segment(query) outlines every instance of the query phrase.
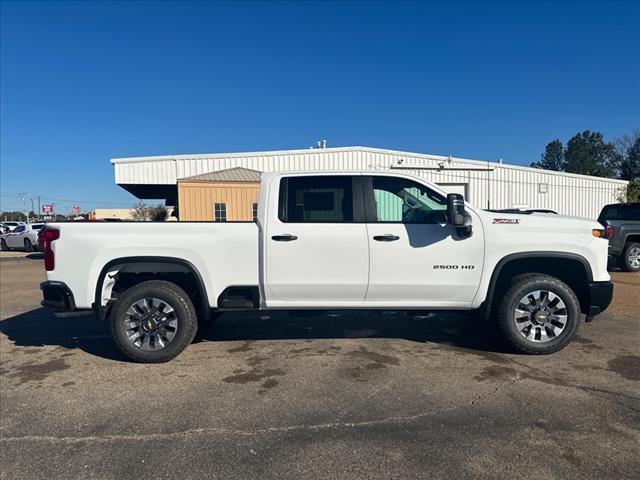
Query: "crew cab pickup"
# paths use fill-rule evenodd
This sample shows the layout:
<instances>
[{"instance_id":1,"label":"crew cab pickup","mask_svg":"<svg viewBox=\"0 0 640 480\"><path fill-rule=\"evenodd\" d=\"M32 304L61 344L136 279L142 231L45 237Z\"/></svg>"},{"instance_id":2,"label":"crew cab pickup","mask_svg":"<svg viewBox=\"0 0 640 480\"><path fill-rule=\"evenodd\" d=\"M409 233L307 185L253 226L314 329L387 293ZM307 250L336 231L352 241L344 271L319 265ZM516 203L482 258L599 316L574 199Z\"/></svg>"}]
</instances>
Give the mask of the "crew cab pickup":
<instances>
[{"instance_id":1,"label":"crew cab pickup","mask_svg":"<svg viewBox=\"0 0 640 480\"><path fill-rule=\"evenodd\" d=\"M540 213L513 214L484 211L466 204L460 194L447 194L437 186L407 174L392 172L322 172L272 172L262 176L256 222L66 223L49 224L42 235L47 281L41 285L45 306L65 311L58 317L93 310L98 317L109 321L115 342L130 359L142 362L165 362L182 352L194 338L199 320L206 321L225 310L274 309L404 309L472 311L474 321L494 323L514 351L539 355L558 351L573 339L584 314L588 320L608 307L614 291L606 268L608 244L601 224L578 218Z\"/></svg>"}]
</instances>

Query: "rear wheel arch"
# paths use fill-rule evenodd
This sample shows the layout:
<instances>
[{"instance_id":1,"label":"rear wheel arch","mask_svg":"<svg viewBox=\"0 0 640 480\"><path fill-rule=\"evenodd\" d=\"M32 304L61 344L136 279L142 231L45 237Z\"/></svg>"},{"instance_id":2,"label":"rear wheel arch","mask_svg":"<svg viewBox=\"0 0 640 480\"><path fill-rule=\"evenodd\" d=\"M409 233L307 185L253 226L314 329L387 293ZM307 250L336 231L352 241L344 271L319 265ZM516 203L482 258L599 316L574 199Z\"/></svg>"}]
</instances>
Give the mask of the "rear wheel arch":
<instances>
[{"instance_id":1,"label":"rear wheel arch","mask_svg":"<svg viewBox=\"0 0 640 480\"><path fill-rule=\"evenodd\" d=\"M102 305L102 292L107 274L111 271L116 271L116 281L113 287L116 291L118 282L125 275L139 275L138 279L134 277L129 278L128 288L142 282L153 279L162 280L157 274L167 274L167 271L162 272L162 265L170 266L170 273L188 273L192 278L197 295L190 295L198 314L204 319L208 319L210 310L205 283L199 271L193 264L186 260L172 257L152 256L133 256L118 258L111 260L103 266L96 282L93 308L99 318L104 319L109 315L110 305ZM166 281L171 281L186 290L184 283L168 277Z\"/></svg>"},{"instance_id":2,"label":"rear wheel arch","mask_svg":"<svg viewBox=\"0 0 640 480\"><path fill-rule=\"evenodd\" d=\"M481 307L483 318L488 318L496 303L494 299L509 288L509 280L519 275L534 273L550 275L560 279L572 288L579 300L582 313L587 313L589 309L588 286L593 280L593 272L587 259L580 255L567 252L542 252L523 252L507 255L498 262L492 273L485 300Z\"/></svg>"},{"instance_id":3,"label":"rear wheel arch","mask_svg":"<svg viewBox=\"0 0 640 480\"><path fill-rule=\"evenodd\" d=\"M628 234L625 238L625 244L628 243L640 243L640 234Z\"/></svg>"}]
</instances>

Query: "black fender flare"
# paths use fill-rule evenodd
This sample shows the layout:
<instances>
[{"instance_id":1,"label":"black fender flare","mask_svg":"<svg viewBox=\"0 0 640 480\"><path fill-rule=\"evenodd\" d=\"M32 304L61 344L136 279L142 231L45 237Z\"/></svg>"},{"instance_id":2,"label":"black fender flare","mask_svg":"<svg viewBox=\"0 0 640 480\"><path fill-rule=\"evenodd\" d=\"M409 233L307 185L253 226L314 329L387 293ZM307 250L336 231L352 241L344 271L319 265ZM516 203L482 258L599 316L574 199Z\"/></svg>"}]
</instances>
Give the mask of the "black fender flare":
<instances>
[{"instance_id":1,"label":"black fender flare","mask_svg":"<svg viewBox=\"0 0 640 480\"><path fill-rule=\"evenodd\" d=\"M108 271L115 265L122 264L145 263L168 263L178 265L183 267L193 274L197 281L197 287L202 301L200 307L203 318L207 320L210 314L210 307L204 282L200 273L196 267L186 260L172 257L154 256L128 256L113 259L106 263L101 270L96 282L93 309L95 313L101 320L105 319L108 312L108 306L101 306L101 296L103 283Z\"/></svg>"},{"instance_id":2,"label":"black fender flare","mask_svg":"<svg viewBox=\"0 0 640 480\"><path fill-rule=\"evenodd\" d=\"M585 270L588 282L593 282L593 273L590 265L587 259L580 255L568 252L542 251L532 251L528 252L519 252L507 255L498 262L492 273L485 299L480 307L480 311L482 319L488 319L490 313L493 305L493 299L497 284L498 279L503 268L511 261L532 258L548 258L565 259L579 262Z\"/></svg>"}]
</instances>

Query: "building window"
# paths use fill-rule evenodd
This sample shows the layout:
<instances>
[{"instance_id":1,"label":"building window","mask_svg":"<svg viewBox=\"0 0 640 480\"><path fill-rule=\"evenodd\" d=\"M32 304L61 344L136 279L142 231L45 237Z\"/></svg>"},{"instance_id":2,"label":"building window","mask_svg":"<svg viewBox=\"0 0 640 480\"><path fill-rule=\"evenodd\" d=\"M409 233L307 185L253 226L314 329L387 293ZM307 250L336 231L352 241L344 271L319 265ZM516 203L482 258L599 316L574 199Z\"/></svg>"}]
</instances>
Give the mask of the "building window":
<instances>
[{"instance_id":1,"label":"building window","mask_svg":"<svg viewBox=\"0 0 640 480\"><path fill-rule=\"evenodd\" d=\"M258 209L258 205L257 203L253 203L252 206L252 214L253 222L255 222L257 221Z\"/></svg>"},{"instance_id":2,"label":"building window","mask_svg":"<svg viewBox=\"0 0 640 480\"><path fill-rule=\"evenodd\" d=\"M216 222L226 222L227 220L227 216L226 203L215 203L214 206L214 218Z\"/></svg>"}]
</instances>

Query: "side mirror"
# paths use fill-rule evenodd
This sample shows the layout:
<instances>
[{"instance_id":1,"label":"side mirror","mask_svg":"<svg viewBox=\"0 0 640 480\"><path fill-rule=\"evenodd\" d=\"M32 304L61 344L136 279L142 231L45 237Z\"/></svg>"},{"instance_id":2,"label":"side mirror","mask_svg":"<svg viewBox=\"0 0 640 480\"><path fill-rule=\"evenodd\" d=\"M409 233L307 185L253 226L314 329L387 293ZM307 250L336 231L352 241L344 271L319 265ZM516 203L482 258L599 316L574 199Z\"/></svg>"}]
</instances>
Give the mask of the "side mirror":
<instances>
[{"instance_id":1,"label":"side mirror","mask_svg":"<svg viewBox=\"0 0 640 480\"><path fill-rule=\"evenodd\" d=\"M458 234L464 238L469 238L472 234L472 220L470 215L465 209L463 196L461 194L451 193L447 195L447 223L456 227Z\"/></svg>"}]
</instances>

